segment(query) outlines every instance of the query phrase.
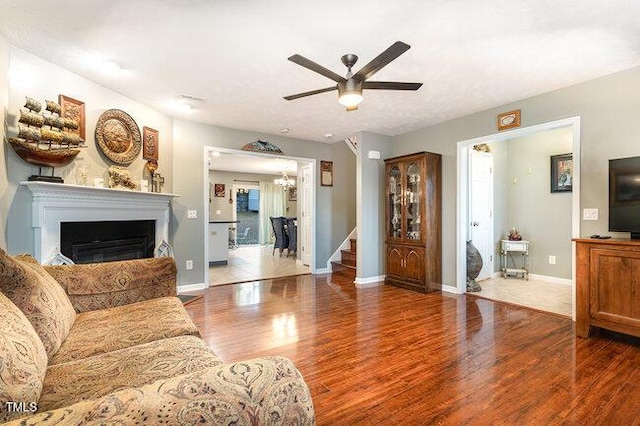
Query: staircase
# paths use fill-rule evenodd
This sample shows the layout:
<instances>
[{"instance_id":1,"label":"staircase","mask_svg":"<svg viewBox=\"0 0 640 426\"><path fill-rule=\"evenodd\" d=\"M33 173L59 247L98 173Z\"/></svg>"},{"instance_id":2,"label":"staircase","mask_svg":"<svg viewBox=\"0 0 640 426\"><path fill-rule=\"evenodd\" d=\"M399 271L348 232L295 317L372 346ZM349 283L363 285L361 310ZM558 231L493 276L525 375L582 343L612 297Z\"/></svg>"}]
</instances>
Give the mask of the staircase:
<instances>
[{"instance_id":1,"label":"staircase","mask_svg":"<svg viewBox=\"0 0 640 426\"><path fill-rule=\"evenodd\" d=\"M356 239L350 239L350 248L347 250L341 250L341 261L332 261L332 274L334 275L343 277L352 281L356 279Z\"/></svg>"}]
</instances>

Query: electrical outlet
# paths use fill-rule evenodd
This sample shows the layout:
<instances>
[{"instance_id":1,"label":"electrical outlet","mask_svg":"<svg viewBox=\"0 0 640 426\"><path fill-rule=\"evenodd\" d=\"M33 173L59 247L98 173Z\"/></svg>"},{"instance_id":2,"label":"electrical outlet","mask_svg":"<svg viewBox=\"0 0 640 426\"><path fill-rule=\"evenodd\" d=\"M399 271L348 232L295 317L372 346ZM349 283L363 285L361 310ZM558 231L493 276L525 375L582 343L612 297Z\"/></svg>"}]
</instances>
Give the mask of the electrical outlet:
<instances>
[{"instance_id":1,"label":"electrical outlet","mask_svg":"<svg viewBox=\"0 0 640 426\"><path fill-rule=\"evenodd\" d=\"M555 265L556 263L556 256L552 255L549 255L549 264Z\"/></svg>"},{"instance_id":2,"label":"electrical outlet","mask_svg":"<svg viewBox=\"0 0 640 426\"><path fill-rule=\"evenodd\" d=\"M193 268L193 260L187 260L185 266L186 270L192 270Z\"/></svg>"},{"instance_id":3,"label":"electrical outlet","mask_svg":"<svg viewBox=\"0 0 640 426\"><path fill-rule=\"evenodd\" d=\"M195 210L188 210L187 213L187 218L190 219L196 219L197 217L197 211Z\"/></svg>"},{"instance_id":4,"label":"electrical outlet","mask_svg":"<svg viewBox=\"0 0 640 426\"><path fill-rule=\"evenodd\" d=\"M215 211L216 215L221 215L221 210L217 210Z\"/></svg>"}]
</instances>

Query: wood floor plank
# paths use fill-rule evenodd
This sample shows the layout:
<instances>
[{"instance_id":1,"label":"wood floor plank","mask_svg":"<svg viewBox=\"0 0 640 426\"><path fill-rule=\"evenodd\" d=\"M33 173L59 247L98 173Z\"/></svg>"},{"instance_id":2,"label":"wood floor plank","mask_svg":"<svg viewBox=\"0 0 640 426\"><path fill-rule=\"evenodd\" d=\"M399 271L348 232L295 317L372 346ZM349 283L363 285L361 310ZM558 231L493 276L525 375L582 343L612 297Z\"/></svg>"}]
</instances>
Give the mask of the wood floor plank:
<instances>
[{"instance_id":1,"label":"wood floor plank","mask_svg":"<svg viewBox=\"0 0 640 426\"><path fill-rule=\"evenodd\" d=\"M186 306L203 337L222 359L229 362L269 355L281 355L292 359L303 375L312 392L318 425L401 424L405 425L512 424L540 425L637 424L640 417L640 339L609 332L597 332L589 339L576 338L574 324L567 318L470 296L441 293L421 294L391 286L386 286L357 290L352 283L341 277L307 275L211 288L203 292L204 298Z\"/></svg>"}]
</instances>

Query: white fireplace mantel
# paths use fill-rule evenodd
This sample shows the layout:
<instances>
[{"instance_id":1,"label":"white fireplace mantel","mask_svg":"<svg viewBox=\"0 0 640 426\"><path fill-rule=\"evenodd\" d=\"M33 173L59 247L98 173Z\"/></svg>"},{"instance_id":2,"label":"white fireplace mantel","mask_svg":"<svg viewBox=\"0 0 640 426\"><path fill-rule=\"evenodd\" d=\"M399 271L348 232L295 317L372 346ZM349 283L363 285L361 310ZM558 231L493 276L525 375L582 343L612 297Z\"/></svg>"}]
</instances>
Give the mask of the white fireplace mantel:
<instances>
[{"instance_id":1,"label":"white fireplace mantel","mask_svg":"<svg viewBox=\"0 0 640 426\"><path fill-rule=\"evenodd\" d=\"M170 205L172 199L179 196L175 194L152 193L43 182L27 181L19 183L32 191L32 227L34 231L34 255L41 262L46 262L60 247L60 226L62 222L84 222L134 220L154 220L156 225L156 248L163 242L168 242L169 233Z\"/></svg>"}]
</instances>

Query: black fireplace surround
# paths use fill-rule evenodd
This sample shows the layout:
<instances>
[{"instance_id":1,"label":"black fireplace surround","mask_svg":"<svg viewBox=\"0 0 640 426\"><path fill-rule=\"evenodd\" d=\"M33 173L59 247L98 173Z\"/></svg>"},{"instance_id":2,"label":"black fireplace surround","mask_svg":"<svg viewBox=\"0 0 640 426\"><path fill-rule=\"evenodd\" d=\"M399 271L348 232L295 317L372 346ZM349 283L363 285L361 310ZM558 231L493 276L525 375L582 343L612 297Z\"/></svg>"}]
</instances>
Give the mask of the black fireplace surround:
<instances>
[{"instance_id":1,"label":"black fireplace surround","mask_svg":"<svg viewBox=\"0 0 640 426\"><path fill-rule=\"evenodd\" d=\"M96 263L113 261L154 257L155 241L155 220L142 220L140 221L110 221L88 222L61 222L61 253L76 263Z\"/></svg>"}]
</instances>

